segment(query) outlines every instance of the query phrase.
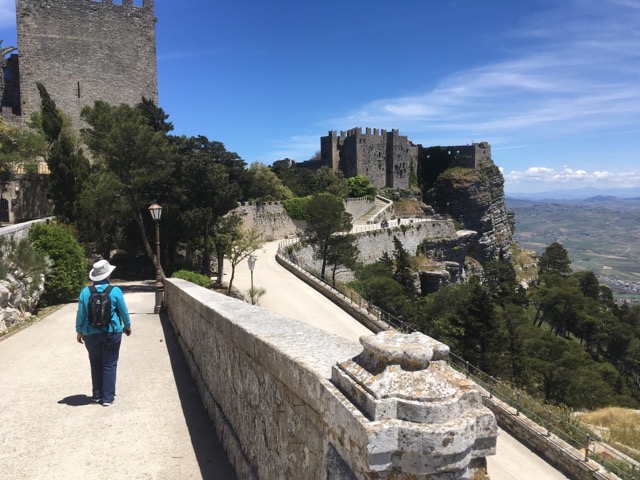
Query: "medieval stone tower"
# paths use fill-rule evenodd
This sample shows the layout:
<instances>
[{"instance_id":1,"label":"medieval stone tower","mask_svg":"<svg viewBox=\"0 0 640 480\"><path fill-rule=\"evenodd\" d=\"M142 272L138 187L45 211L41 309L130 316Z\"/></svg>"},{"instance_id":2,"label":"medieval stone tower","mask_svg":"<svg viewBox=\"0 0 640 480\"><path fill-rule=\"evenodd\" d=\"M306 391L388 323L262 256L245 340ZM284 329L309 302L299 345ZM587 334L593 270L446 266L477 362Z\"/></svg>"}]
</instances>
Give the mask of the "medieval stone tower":
<instances>
[{"instance_id":1,"label":"medieval stone tower","mask_svg":"<svg viewBox=\"0 0 640 480\"><path fill-rule=\"evenodd\" d=\"M346 178L361 175L366 176L375 187L408 188L411 172L415 171L418 155L418 146L414 145L406 136L401 136L396 128L390 131L366 128L365 133L358 127L337 135L337 131L329 131L329 135L321 138L321 158L318 167L327 166L343 172Z\"/></svg>"},{"instance_id":2,"label":"medieval stone tower","mask_svg":"<svg viewBox=\"0 0 640 480\"><path fill-rule=\"evenodd\" d=\"M134 105L140 102L143 96L158 102L155 29L154 0L69 0L16 0L18 44L19 109L13 108L26 122L33 111L39 110L40 100L36 82L41 82L61 110L71 117L75 128L81 127L80 110L100 99L115 105L123 103Z\"/></svg>"}]
</instances>

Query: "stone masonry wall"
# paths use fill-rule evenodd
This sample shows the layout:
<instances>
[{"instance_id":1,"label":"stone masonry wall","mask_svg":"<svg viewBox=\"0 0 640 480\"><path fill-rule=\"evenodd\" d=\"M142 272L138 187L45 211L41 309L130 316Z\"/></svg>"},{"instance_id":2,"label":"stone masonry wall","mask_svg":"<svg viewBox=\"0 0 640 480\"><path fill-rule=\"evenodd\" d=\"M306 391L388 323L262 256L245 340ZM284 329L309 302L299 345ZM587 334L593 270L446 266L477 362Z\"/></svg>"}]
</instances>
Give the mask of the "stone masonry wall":
<instances>
[{"instance_id":1,"label":"stone masonry wall","mask_svg":"<svg viewBox=\"0 0 640 480\"><path fill-rule=\"evenodd\" d=\"M270 241L295 236L304 230L306 222L297 220L292 220L279 202L264 202L260 203L243 203L233 210L233 213L239 214L243 220L243 228L247 230L256 229L261 232L266 241ZM354 221L361 217L371 210L374 206L374 202L364 199L345 199L345 210L352 215Z\"/></svg>"},{"instance_id":2,"label":"stone masonry wall","mask_svg":"<svg viewBox=\"0 0 640 480\"><path fill-rule=\"evenodd\" d=\"M279 202L263 202L261 203L243 203L231 212L241 215L243 222L243 229L248 230L255 229L261 232L265 241L271 241L277 239L281 239L296 235L299 231L304 230L305 222L301 221L292 220Z\"/></svg>"},{"instance_id":3,"label":"stone masonry wall","mask_svg":"<svg viewBox=\"0 0 640 480\"><path fill-rule=\"evenodd\" d=\"M417 222L410 226L392 226L388 228L374 230L357 234L355 242L359 250L358 261L367 264L373 263L379 260L385 252L392 256L394 250L393 237L396 236L410 255L416 255L419 245L426 239L433 239L435 243L437 239L446 240L448 244L459 240L453 224L450 220L429 220L422 222ZM293 253L297 263L309 267L313 270L320 271L320 262L313 258L313 252L310 246L300 249L295 249Z\"/></svg>"},{"instance_id":4,"label":"stone masonry wall","mask_svg":"<svg viewBox=\"0 0 640 480\"><path fill-rule=\"evenodd\" d=\"M360 345L251 305L178 279L165 279L165 304L206 407L240 480L278 478L347 480L436 479L451 478L470 480L485 471L485 456L495 453L495 419L481 404L481 397L474 386L451 370L443 360L449 348L422 335L407 336L386 332L368 338L364 356ZM380 368L388 370L380 379L400 376L390 383L376 382L373 388L399 390L384 399L372 395L357 379L358 375L376 376ZM399 371L396 362L410 362ZM408 351L406 356L399 356L398 348ZM415 391L421 392L419 398L411 397ZM433 403L428 400L436 397L443 398Z\"/></svg>"},{"instance_id":5,"label":"stone masonry wall","mask_svg":"<svg viewBox=\"0 0 640 480\"><path fill-rule=\"evenodd\" d=\"M347 457L342 445L366 444L366 434L356 426L362 415L329 383L331 365L355 355L361 350L358 345L239 301L176 279L166 281L165 302L205 404L213 419L220 437L240 479L269 479L276 478L325 479L326 458L329 454L329 429L345 443L331 447Z\"/></svg>"},{"instance_id":6,"label":"stone masonry wall","mask_svg":"<svg viewBox=\"0 0 640 480\"><path fill-rule=\"evenodd\" d=\"M124 0L117 5L110 0L16 0L22 117L27 120L33 112L39 108L40 100L36 82L42 82L59 108L72 118L74 128L80 128L80 110L87 105L93 105L95 100L104 100L113 105L124 103L134 105L140 102L143 96L158 102L154 4L153 0L144 0L140 6L140 0Z\"/></svg>"},{"instance_id":7,"label":"stone masonry wall","mask_svg":"<svg viewBox=\"0 0 640 480\"><path fill-rule=\"evenodd\" d=\"M345 200L345 209L348 213L352 215L352 221L355 222L366 214L373 209L375 205L374 201L363 198L349 198Z\"/></svg>"}]
</instances>

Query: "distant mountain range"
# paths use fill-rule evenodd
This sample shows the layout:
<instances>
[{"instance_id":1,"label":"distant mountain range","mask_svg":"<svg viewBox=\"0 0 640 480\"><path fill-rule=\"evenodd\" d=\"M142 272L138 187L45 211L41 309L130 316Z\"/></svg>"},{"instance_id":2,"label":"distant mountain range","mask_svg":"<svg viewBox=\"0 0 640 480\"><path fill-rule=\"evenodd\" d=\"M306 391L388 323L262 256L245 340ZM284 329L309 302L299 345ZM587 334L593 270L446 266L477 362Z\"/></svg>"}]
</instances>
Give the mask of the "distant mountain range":
<instances>
[{"instance_id":1,"label":"distant mountain range","mask_svg":"<svg viewBox=\"0 0 640 480\"><path fill-rule=\"evenodd\" d=\"M562 190L558 190L534 193L525 193L506 191L506 196L513 199L545 201L552 200L582 200L591 198L612 197L624 199L635 198L640 198L640 188L624 189L605 189L583 188L582 189Z\"/></svg>"},{"instance_id":2,"label":"distant mountain range","mask_svg":"<svg viewBox=\"0 0 640 480\"><path fill-rule=\"evenodd\" d=\"M507 206L510 210L546 204L548 205L581 206L591 206L595 208L619 210L620 211L630 209L640 209L640 196L633 198L626 198L609 195L598 195L590 197L575 199L550 198L534 199L528 198L506 197L505 201ZM584 212L578 212L579 216Z\"/></svg>"}]
</instances>

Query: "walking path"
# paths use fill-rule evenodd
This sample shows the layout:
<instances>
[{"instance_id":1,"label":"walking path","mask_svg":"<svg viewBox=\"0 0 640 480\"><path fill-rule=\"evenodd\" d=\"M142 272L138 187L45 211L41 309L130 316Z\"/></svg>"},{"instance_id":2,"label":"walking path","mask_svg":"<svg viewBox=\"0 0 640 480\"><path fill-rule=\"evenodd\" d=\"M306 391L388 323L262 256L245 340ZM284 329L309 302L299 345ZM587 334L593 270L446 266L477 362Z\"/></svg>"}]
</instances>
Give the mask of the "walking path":
<instances>
[{"instance_id":1,"label":"walking path","mask_svg":"<svg viewBox=\"0 0 640 480\"><path fill-rule=\"evenodd\" d=\"M76 304L69 304L49 316L0 342L0 478L14 480L90 480L138 479L179 480L191 479L224 480L235 478L206 413L179 348L165 319L153 314L155 296L150 288L140 284L127 284L123 289L132 320L133 335L123 338L118 373L116 402L109 408L90 402L87 395L91 393L89 362L85 347L76 342L75 327Z\"/></svg>"}]
</instances>

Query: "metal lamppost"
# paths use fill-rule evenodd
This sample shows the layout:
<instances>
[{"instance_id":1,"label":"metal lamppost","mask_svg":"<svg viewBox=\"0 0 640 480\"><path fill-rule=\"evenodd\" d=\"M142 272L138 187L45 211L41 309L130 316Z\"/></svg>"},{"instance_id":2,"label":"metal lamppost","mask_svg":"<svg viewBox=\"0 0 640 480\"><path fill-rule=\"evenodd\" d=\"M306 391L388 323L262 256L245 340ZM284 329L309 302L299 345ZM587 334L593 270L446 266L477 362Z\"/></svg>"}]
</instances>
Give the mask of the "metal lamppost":
<instances>
[{"instance_id":1,"label":"metal lamppost","mask_svg":"<svg viewBox=\"0 0 640 480\"><path fill-rule=\"evenodd\" d=\"M248 264L251 274L251 288L250 292L251 302L253 306L255 303L255 296L253 278L253 273L255 265L257 259L254 255L250 255L248 258Z\"/></svg>"},{"instance_id":2,"label":"metal lamppost","mask_svg":"<svg viewBox=\"0 0 640 480\"><path fill-rule=\"evenodd\" d=\"M162 276L162 272L160 258L160 235L159 224L162 212L162 207L155 203L149 207L149 210L156 226L156 261L155 302L154 313L159 313L161 309L163 301L164 286Z\"/></svg>"}]
</instances>

